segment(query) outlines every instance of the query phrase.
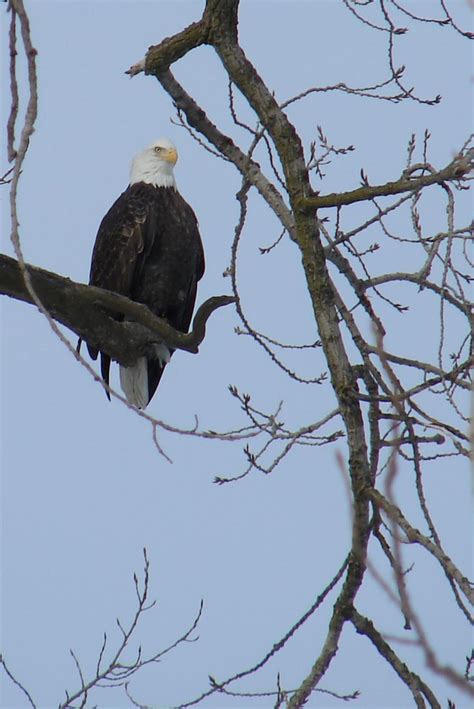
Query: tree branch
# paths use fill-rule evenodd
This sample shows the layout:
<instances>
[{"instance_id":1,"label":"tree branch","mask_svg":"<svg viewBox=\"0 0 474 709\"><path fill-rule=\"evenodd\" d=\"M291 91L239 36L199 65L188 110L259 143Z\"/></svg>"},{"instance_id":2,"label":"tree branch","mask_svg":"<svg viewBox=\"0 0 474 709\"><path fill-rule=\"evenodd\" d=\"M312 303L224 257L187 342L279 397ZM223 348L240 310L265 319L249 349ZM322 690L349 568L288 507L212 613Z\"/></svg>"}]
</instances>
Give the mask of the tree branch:
<instances>
[{"instance_id":1,"label":"tree branch","mask_svg":"<svg viewBox=\"0 0 474 709\"><path fill-rule=\"evenodd\" d=\"M474 150L470 149L466 154L460 154L447 166L438 172L409 179L403 176L397 181L375 186L365 185L352 191L311 196L299 200L298 207L312 211L319 208L339 207L362 201L368 201L376 197L393 195L406 192L415 192L425 187L435 184L441 184L448 181L459 180L466 176L474 167Z\"/></svg>"},{"instance_id":2,"label":"tree branch","mask_svg":"<svg viewBox=\"0 0 474 709\"><path fill-rule=\"evenodd\" d=\"M423 709L426 706L422 696L424 694L433 709L441 709L441 706L427 685L422 681L420 677L409 669L396 654L377 629L369 618L363 616L354 609L353 610L351 620L358 634L366 635L377 649L380 654L392 667L402 680L408 687L412 693L416 705L419 709Z\"/></svg>"},{"instance_id":3,"label":"tree branch","mask_svg":"<svg viewBox=\"0 0 474 709\"><path fill-rule=\"evenodd\" d=\"M233 163L244 178L258 190L260 194L277 216L290 235L294 238L294 230L295 226L293 217L279 192L273 184L263 173L259 165L239 148L230 137L220 131L208 118L206 114L187 93L175 78L170 70L166 70L155 76L169 95L170 95L177 107L185 113L188 124L202 134L222 155Z\"/></svg>"},{"instance_id":4,"label":"tree branch","mask_svg":"<svg viewBox=\"0 0 474 709\"><path fill-rule=\"evenodd\" d=\"M468 580L461 572L443 550L439 544L436 544L409 523L397 506L392 503L383 495L378 491L372 488L367 490L367 494L374 503L388 515L390 519L404 531L409 542L419 544L425 548L440 564L448 578L452 578L458 585L468 600L474 604L474 592Z\"/></svg>"},{"instance_id":5,"label":"tree branch","mask_svg":"<svg viewBox=\"0 0 474 709\"><path fill-rule=\"evenodd\" d=\"M142 72L156 77L163 87L173 100L177 108L184 112L189 125L201 133L223 156L234 164L245 179L258 189L261 195L278 216L290 235L294 233L294 220L280 193L261 171L260 166L241 150L230 137L221 132L208 118L203 110L184 89L175 78L170 70L170 66L187 53L204 43L213 44L222 33L224 25L228 24L228 15L236 23L236 14L238 1L234 0L208 0L203 16L200 21L189 26L185 30L165 39L157 45L151 46L143 59L130 67L125 73L133 77Z\"/></svg>"},{"instance_id":6,"label":"tree branch","mask_svg":"<svg viewBox=\"0 0 474 709\"><path fill-rule=\"evenodd\" d=\"M213 296L201 305L194 318L192 332L183 333L174 329L164 320L153 315L148 307L113 292L79 283L42 269L28 265L28 269L35 292L53 318L75 332L78 336L109 355L119 363L129 367L138 357L148 352L153 343L164 342L172 348L196 353L205 336L207 320L216 309L234 302L233 296ZM0 255L0 293L34 305L32 297L26 286L17 261L5 255ZM116 318L122 316L128 317L126 323Z\"/></svg>"}]
</instances>

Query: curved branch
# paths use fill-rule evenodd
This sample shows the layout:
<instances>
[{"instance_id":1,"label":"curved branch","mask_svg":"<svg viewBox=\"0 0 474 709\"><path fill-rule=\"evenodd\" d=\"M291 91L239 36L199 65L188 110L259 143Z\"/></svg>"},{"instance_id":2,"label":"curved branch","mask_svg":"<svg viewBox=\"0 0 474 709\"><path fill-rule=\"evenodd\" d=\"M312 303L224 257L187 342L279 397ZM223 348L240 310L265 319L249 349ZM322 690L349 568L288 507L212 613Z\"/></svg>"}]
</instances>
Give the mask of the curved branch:
<instances>
[{"instance_id":1,"label":"curved branch","mask_svg":"<svg viewBox=\"0 0 474 709\"><path fill-rule=\"evenodd\" d=\"M338 207L352 204L362 201L368 201L376 197L393 195L406 192L415 192L427 186L435 184L441 184L448 181L459 180L466 176L474 167L474 149L470 149L465 155L459 155L447 166L438 172L409 179L403 176L398 181L390 182L376 186L364 185L352 191L305 197L298 202L299 207L310 211L321 208Z\"/></svg>"},{"instance_id":2,"label":"curved branch","mask_svg":"<svg viewBox=\"0 0 474 709\"><path fill-rule=\"evenodd\" d=\"M438 375L440 381L449 381L454 383L459 387L469 391L471 390L471 383L460 380L459 376L468 374L472 364L471 358L457 366L449 371L440 369L428 363L411 358L402 357L397 355L386 352L382 352L376 347L371 345L367 345L367 352L378 355L382 355L390 362L404 366L411 367L421 370L427 373ZM407 391L404 391L403 398L406 398ZM429 384L432 386L432 379Z\"/></svg>"},{"instance_id":3,"label":"curved branch","mask_svg":"<svg viewBox=\"0 0 474 709\"><path fill-rule=\"evenodd\" d=\"M148 75L155 76L173 100L177 108L184 112L189 125L198 131L224 156L234 164L245 179L255 186L280 219L283 225L292 236L294 231L294 220L280 193L261 171L260 166L241 150L230 137L221 132L208 118L206 114L187 93L175 78L170 70L170 66L187 53L205 43L215 45L223 33L224 26L228 25L226 35L236 28L238 0L208 0L203 16L200 21L192 24L182 31L171 37L166 38L157 45L151 46L143 59L130 67L125 73L133 77L142 72Z\"/></svg>"},{"instance_id":4,"label":"curved branch","mask_svg":"<svg viewBox=\"0 0 474 709\"><path fill-rule=\"evenodd\" d=\"M51 272L28 265L28 271L35 291L53 318L75 332L78 336L109 355L121 364L131 366L141 354L146 354L152 344L161 341L174 348L196 354L205 336L207 322L212 313L219 308L234 302L233 296L213 296L201 305L194 318L192 332L184 333L174 329L164 320L153 315L148 307L113 292L75 282ZM0 293L34 305L32 297L26 286L17 261L5 255L0 255ZM127 316L127 322L118 321L119 316Z\"/></svg>"},{"instance_id":5,"label":"curved branch","mask_svg":"<svg viewBox=\"0 0 474 709\"><path fill-rule=\"evenodd\" d=\"M171 97L178 108L182 110L189 125L198 131L226 158L232 162L246 180L255 187L274 212L290 235L294 238L294 219L283 198L272 182L264 175L259 165L241 150L230 137L222 133L208 118L206 114L187 93L175 78L170 70L165 70L155 76L166 91Z\"/></svg>"},{"instance_id":6,"label":"curved branch","mask_svg":"<svg viewBox=\"0 0 474 709\"><path fill-rule=\"evenodd\" d=\"M471 313L470 304L464 303L458 298L451 294L447 287L444 287L430 281L424 279L421 273L399 272L393 273L386 273L379 276L376 276L361 282L361 287L364 291L377 286L392 282L403 281L416 284L420 287L420 290L425 288L432 291L450 303L464 314L469 317Z\"/></svg>"}]
</instances>

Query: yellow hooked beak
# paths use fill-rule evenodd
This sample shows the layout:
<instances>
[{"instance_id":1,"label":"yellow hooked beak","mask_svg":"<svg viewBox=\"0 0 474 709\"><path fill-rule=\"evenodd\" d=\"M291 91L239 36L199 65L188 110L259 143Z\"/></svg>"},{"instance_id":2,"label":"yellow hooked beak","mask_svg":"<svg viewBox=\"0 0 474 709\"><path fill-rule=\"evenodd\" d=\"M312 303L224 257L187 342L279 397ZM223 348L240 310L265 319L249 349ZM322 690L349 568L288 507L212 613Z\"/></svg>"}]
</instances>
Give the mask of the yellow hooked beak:
<instances>
[{"instance_id":1,"label":"yellow hooked beak","mask_svg":"<svg viewBox=\"0 0 474 709\"><path fill-rule=\"evenodd\" d=\"M178 157L177 151L173 148L170 148L166 150L167 151L163 154L163 158L174 166L176 164Z\"/></svg>"}]
</instances>

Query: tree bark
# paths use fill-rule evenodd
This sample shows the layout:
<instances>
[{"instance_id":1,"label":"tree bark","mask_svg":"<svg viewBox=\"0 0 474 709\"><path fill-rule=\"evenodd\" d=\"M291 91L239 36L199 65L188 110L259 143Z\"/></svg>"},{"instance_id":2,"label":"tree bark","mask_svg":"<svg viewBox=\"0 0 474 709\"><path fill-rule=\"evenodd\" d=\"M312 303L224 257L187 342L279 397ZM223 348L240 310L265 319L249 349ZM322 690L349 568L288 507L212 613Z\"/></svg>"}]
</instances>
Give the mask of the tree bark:
<instances>
[{"instance_id":1,"label":"tree bark","mask_svg":"<svg viewBox=\"0 0 474 709\"><path fill-rule=\"evenodd\" d=\"M195 315L192 333L183 333L174 329L164 320L155 316L146 306L109 291L79 283L45 270L28 265L33 287L40 300L53 318L67 327L94 347L104 352L122 365L130 366L141 356L150 351L155 342L164 342L172 348L196 353L205 335L207 320L215 309L234 302L232 296L215 296L203 303ZM26 287L17 260L0 254L0 293L30 304L34 304L31 296ZM122 322L123 315L130 319Z\"/></svg>"}]
</instances>

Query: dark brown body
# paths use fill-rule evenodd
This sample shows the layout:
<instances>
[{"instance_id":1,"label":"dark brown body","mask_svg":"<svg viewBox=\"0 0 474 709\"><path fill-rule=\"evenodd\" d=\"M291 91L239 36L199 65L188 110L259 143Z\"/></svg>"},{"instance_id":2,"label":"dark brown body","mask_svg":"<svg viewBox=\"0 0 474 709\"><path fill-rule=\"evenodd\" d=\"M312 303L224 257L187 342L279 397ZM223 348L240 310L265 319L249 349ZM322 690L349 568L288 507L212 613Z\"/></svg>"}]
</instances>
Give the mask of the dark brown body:
<instances>
[{"instance_id":1,"label":"dark brown body","mask_svg":"<svg viewBox=\"0 0 474 709\"><path fill-rule=\"evenodd\" d=\"M197 284L204 272L204 255L195 215L192 209L173 187L157 187L144 183L138 183L130 186L114 203L100 224L93 252L90 275L90 284L119 293L148 306L153 313L164 318L175 328L184 332L188 330L195 303ZM149 399L153 396L162 374L164 367L158 360L148 360L148 377ZM108 384L109 379L110 359L105 353L101 353L101 369L103 377ZM90 355L95 359L98 353L94 348L88 347Z\"/></svg>"}]
</instances>

